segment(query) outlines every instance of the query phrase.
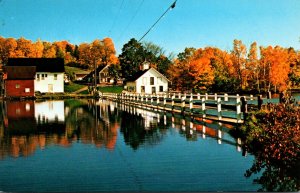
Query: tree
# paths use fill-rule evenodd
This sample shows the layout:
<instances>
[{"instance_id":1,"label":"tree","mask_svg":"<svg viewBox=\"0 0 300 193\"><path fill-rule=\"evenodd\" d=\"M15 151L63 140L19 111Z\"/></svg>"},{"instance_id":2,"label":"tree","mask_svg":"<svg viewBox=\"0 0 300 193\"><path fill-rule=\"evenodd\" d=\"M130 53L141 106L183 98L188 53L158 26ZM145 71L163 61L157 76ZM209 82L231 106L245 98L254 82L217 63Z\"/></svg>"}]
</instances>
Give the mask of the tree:
<instances>
[{"instance_id":1,"label":"tree","mask_svg":"<svg viewBox=\"0 0 300 193\"><path fill-rule=\"evenodd\" d=\"M129 42L124 45L122 49L122 52L119 57L120 65L121 67L122 77L126 79L127 80L131 78L134 74L140 70L140 66L143 62L147 61L147 53L145 49L143 48L142 44L137 41L136 39L132 38Z\"/></svg>"},{"instance_id":2,"label":"tree","mask_svg":"<svg viewBox=\"0 0 300 193\"><path fill-rule=\"evenodd\" d=\"M44 47L43 42L39 39L38 38L37 42L35 42L33 46L34 46L34 52L36 52L32 55L35 55L36 58L41 58L43 55Z\"/></svg>"},{"instance_id":3,"label":"tree","mask_svg":"<svg viewBox=\"0 0 300 193\"><path fill-rule=\"evenodd\" d=\"M7 63L8 59L8 58L13 56L16 48L17 48L17 41L13 38L7 38L7 39L0 37L0 63L5 64Z\"/></svg>"},{"instance_id":4,"label":"tree","mask_svg":"<svg viewBox=\"0 0 300 193\"><path fill-rule=\"evenodd\" d=\"M275 93L277 89L277 87L279 91L283 91L287 89L290 69L290 65L288 61L288 54L287 50L277 46L274 48L271 46L269 46L266 48L261 47L261 59L260 61L264 68L264 76L265 84L267 91L270 91L272 84L275 88Z\"/></svg>"},{"instance_id":5,"label":"tree","mask_svg":"<svg viewBox=\"0 0 300 193\"><path fill-rule=\"evenodd\" d=\"M32 41L28 40L26 40L26 39L22 37L17 40L17 46L14 52L13 51L12 57L27 57L32 58L36 57L35 54L35 49L32 43Z\"/></svg>"},{"instance_id":6,"label":"tree","mask_svg":"<svg viewBox=\"0 0 300 193\"><path fill-rule=\"evenodd\" d=\"M192 85L194 90L201 90L206 89L213 84L214 76L211 66L210 59L208 56L203 55L198 58L196 57L191 60L190 66L190 70L189 75L193 76L192 77Z\"/></svg>"},{"instance_id":7,"label":"tree","mask_svg":"<svg viewBox=\"0 0 300 193\"><path fill-rule=\"evenodd\" d=\"M148 52L150 57L148 58L148 62L155 65L152 65L161 73L167 76L168 76L167 71L172 62L171 63L172 57L173 56L166 57L165 52L165 50L161 47L151 42L143 42L143 45L146 51L147 52Z\"/></svg>"},{"instance_id":8,"label":"tree","mask_svg":"<svg viewBox=\"0 0 300 193\"><path fill-rule=\"evenodd\" d=\"M101 63L105 65L116 64L118 63L118 58L116 56L116 51L113 42L111 38L105 38L102 40L103 44L103 52L102 54Z\"/></svg>"},{"instance_id":9,"label":"tree","mask_svg":"<svg viewBox=\"0 0 300 193\"><path fill-rule=\"evenodd\" d=\"M233 65L235 69L235 75L238 80L239 82L240 80L240 86L241 88L245 88L247 85L247 83L245 77L247 76L244 72L246 68L246 47L242 42L241 40L237 40L235 39L233 43L233 48L232 53L231 51Z\"/></svg>"},{"instance_id":10,"label":"tree","mask_svg":"<svg viewBox=\"0 0 300 193\"><path fill-rule=\"evenodd\" d=\"M251 82L252 81L251 87L254 88L256 84L256 89L259 93L260 91L260 75L261 69L257 54L257 43L255 42L253 42L250 46L247 63L247 69L249 74L249 78Z\"/></svg>"},{"instance_id":11,"label":"tree","mask_svg":"<svg viewBox=\"0 0 300 193\"><path fill-rule=\"evenodd\" d=\"M43 56L41 57L48 58L55 58L56 56L56 49L55 45L51 44L53 43L47 42L43 42L44 49L43 52Z\"/></svg>"}]
</instances>

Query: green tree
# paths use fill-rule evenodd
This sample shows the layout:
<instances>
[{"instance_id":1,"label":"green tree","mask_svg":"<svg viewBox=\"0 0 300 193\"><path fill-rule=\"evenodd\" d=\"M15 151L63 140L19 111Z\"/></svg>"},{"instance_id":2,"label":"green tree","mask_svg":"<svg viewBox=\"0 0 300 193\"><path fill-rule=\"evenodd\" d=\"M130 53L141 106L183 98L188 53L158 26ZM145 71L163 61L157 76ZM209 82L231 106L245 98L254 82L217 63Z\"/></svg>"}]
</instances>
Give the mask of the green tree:
<instances>
[{"instance_id":1,"label":"green tree","mask_svg":"<svg viewBox=\"0 0 300 193\"><path fill-rule=\"evenodd\" d=\"M131 78L134 74L140 70L140 65L147 60L149 54L144 48L141 43L136 40L137 39L132 38L130 41L123 46L121 55L119 56L119 60L121 68L122 77L126 79L127 80Z\"/></svg>"}]
</instances>

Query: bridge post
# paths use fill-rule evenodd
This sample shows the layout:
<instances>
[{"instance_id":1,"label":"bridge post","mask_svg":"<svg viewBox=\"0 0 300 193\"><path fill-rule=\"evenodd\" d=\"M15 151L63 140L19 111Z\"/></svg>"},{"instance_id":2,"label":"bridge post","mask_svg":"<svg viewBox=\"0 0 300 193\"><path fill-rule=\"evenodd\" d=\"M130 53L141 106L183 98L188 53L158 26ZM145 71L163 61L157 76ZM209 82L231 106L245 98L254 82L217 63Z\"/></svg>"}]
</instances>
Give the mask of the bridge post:
<instances>
[{"instance_id":1,"label":"bridge post","mask_svg":"<svg viewBox=\"0 0 300 193\"><path fill-rule=\"evenodd\" d=\"M193 110L193 99L192 96L189 100L189 105L190 113L192 116Z\"/></svg>"},{"instance_id":2,"label":"bridge post","mask_svg":"<svg viewBox=\"0 0 300 193\"><path fill-rule=\"evenodd\" d=\"M205 102L205 98L202 98L202 106L203 118L207 117L206 116L206 111Z\"/></svg>"},{"instance_id":3,"label":"bridge post","mask_svg":"<svg viewBox=\"0 0 300 193\"><path fill-rule=\"evenodd\" d=\"M181 113L184 113L185 109L185 99L187 99L183 96L181 99Z\"/></svg>"},{"instance_id":4,"label":"bridge post","mask_svg":"<svg viewBox=\"0 0 300 193\"><path fill-rule=\"evenodd\" d=\"M190 121L190 129L195 130L194 125L192 121Z\"/></svg>"},{"instance_id":5,"label":"bridge post","mask_svg":"<svg viewBox=\"0 0 300 193\"><path fill-rule=\"evenodd\" d=\"M241 104L239 95L237 93L236 104L236 112L237 116L236 119L237 117L237 121L238 123L241 119Z\"/></svg>"},{"instance_id":6,"label":"bridge post","mask_svg":"<svg viewBox=\"0 0 300 193\"><path fill-rule=\"evenodd\" d=\"M217 133L218 137L218 144L222 144L222 123L220 122L217 124L219 125L218 128L219 126L218 131L218 135Z\"/></svg>"},{"instance_id":7,"label":"bridge post","mask_svg":"<svg viewBox=\"0 0 300 193\"><path fill-rule=\"evenodd\" d=\"M175 128L175 118L173 114L172 115L172 120L171 118L172 122L172 128Z\"/></svg>"},{"instance_id":8,"label":"bridge post","mask_svg":"<svg viewBox=\"0 0 300 193\"><path fill-rule=\"evenodd\" d=\"M224 95L224 101L226 101L227 103L228 99L228 94L226 92Z\"/></svg>"},{"instance_id":9,"label":"bridge post","mask_svg":"<svg viewBox=\"0 0 300 193\"><path fill-rule=\"evenodd\" d=\"M208 100L208 93L205 93L205 100Z\"/></svg>"},{"instance_id":10,"label":"bridge post","mask_svg":"<svg viewBox=\"0 0 300 193\"><path fill-rule=\"evenodd\" d=\"M214 96L214 100L217 101L218 99L217 97L217 93L215 93Z\"/></svg>"},{"instance_id":11,"label":"bridge post","mask_svg":"<svg viewBox=\"0 0 300 193\"><path fill-rule=\"evenodd\" d=\"M262 95L258 95L257 99L258 103L258 110L261 110L262 104L263 103L262 99Z\"/></svg>"},{"instance_id":12,"label":"bridge post","mask_svg":"<svg viewBox=\"0 0 300 193\"><path fill-rule=\"evenodd\" d=\"M157 109L159 106L160 98L159 97L161 96L157 95Z\"/></svg>"},{"instance_id":13,"label":"bridge post","mask_svg":"<svg viewBox=\"0 0 300 193\"><path fill-rule=\"evenodd\" d=\"M172 111L174 110L174 104L175 94L171 97L171 101Z\"/></svg>"},{"instance_id":14,"label":"bridge post","mask_svg":"<svg viewBox=\"0 0 300 193\"><path fill-rule=\"evenodd\" d=\"M166 94L164 94L163 103L164 110L166 107Z\"/></svg>"},{"instance_id":15,"label":"bridge post","mask_svg":"<svg viewBox=\"0 0 300 193\"><path fill-rule=\"evenodd\" d=\"M197 99L200 100L200 93L197 93Z\"/></svg>"},{"instance_id":16,"label":"bridge post","mask_svg":"<svg viewBox=\"0 0 300 193\"><path fill-rule=\"evenodd\" d=\"M182 92L178 93L178 97L180 100L181 96L181 93Z\"/></svg>"},{"instance_id":17,"label":"bridge post","mask_svg":"<svg viewBox=\"0 0 300 193\"><path fill-rule=\"evenodd\" d=\"M151 102L151 106L153 106L153 95L151 93L150 98Z\"/></svg>"},{"instance_id":18,"label":"bridge post","mask_svg":"<svg viewBox=\"0 0 300 193\"><path fill-rule=\"evenodd\" d=\"M205 139L206 137L205 133L206 135L206 127L205 122L202 128L202 138Z\"/></svg>"},{"instance_id":19,"label":"bridge post","mask_svg":"<svg viewBox=\"0 0 300 193\"><path fill-rule=\"evenodd\" d=\"M253 100L253 95L251 93L250 98L250 100Z\"/></svg>"},{"instance_id":20,"label":"bridge post","mask_svg":"<svg viewBox=\"0 0 300 193\"><path fill-rule=\"evenodd\" d=\"M186 122L184 118L181 120L182 128L182 130L185 131L186 129Z\"/></svg>"},{"instance_id":21,"label":"bridge post","mask_svg":"<svg viewBox=\"0 0 300 193\"><path fill-rule=\"evenodd\" d=\"M217 106L218 116L218 120L221 120L222 119L221 108L221 98L218 98L217 101Z\"/></svg>"},{"instance_id":22,"label":"bridge post","mask_svg":"<svg viewBox=\"0 0 300 193\"><path fill-rule=\"evenodd\" d=\"M193 93L190 93L190 99L193 99Z\"/></svg>"},{"instance_id":23,"label":"bridge post","mask_svg":"<svg viewBox=\"0 0 300 193\"><path fill-rule=\"evenodd\" d=\"M145 99L147 105L148 102L148 95L145 95Z\"/></svg>"}]
</instances>

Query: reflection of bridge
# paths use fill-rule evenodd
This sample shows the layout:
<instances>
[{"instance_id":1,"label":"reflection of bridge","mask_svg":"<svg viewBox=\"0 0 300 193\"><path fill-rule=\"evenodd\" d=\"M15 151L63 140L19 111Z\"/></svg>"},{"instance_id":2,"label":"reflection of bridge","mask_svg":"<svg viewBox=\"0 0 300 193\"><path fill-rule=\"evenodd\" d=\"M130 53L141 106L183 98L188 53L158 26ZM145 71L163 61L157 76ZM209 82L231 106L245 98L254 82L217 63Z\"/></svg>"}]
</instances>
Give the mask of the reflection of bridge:
<instances>
[{"instance_id":1,"label":"reflection of bridge","mask_svg":"<svg viewBox=\"0 0 300 193\"><path fill-rule=\"evenodd\" d=\"M249 104L252 107L260 108L262 104L262 101L260 97L256 100L252 95L248 96L241 96L237 95L233 96L230 96L226 94L222 95L212 95L204 94L206 95L196 94L184 94L179 93L175 94L161 95L127 94L105 94L101 97L106 98L113 100L117 100L123 103L134 105L154 108L176 113L180 113L186 115L194 117L201 117L207 119L216 120L224 122L235 123L242 123Z\"/></svg>"},{"instance_id":2,"label":"reflection of bridge","mask_svg":"<svg viewBox=\"0 0 300 193\"><path fill-rule=\"evenodd\" d=\"M188 140L198 140L199 138L204 139L208 137L216 139L218 144L223 144L221 143L232 145L237 147L237 151L242 151L242 142L240 138L235 139L228 133L230 130L235 128L235 126L231 124L221 123L223 122L206 119L198 118L187 116L185 116L178 114L171 113L157 109L149 108L150 107L128 105L123 103L118 103L118 107L123 111L129 112L134 115L140 115L150 122L155 123L162 123L166 126L170 126L170 127L175 129L185 135Z\"/></svg>"}]
</instances>

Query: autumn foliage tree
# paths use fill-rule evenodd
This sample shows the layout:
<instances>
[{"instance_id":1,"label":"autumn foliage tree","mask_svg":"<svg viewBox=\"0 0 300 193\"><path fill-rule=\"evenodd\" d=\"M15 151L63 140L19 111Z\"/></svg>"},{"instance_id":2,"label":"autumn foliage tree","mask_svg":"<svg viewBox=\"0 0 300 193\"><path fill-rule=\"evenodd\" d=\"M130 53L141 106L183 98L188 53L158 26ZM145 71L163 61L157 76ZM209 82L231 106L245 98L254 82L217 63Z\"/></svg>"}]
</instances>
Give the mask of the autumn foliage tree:
<instances>
[{"instance_id":1,"label":"autumn foliage tree","mask_svg":"<svg viewBox=\"0 0 300 193\"><path fill-rule=\"evenodd\" d=\"M113 41L109 38L105 38L102 40L97 39L90 43L83 43L78 46L72 44L65 40L61 41L52 42L41 41L39 38L35 43L22 37L18 39L10 38L4 38L0 36L0 64L7 64L8 58L12 57L41 58L64 58L66 65L74 65L79 67L92 68L95 60L97 65L118 64L118 60L114 46Z\"/></svg>"}]
</instances>

